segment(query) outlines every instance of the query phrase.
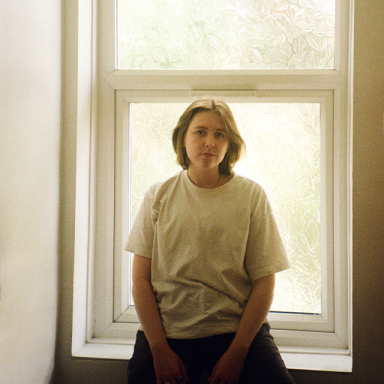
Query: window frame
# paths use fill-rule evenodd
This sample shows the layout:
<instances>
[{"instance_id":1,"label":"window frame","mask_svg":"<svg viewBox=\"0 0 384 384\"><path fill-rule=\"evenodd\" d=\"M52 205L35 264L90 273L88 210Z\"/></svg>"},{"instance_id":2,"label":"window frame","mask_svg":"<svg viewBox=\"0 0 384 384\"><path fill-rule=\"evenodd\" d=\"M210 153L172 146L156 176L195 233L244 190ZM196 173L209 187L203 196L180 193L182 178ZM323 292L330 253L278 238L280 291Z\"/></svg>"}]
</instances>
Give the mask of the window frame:
<instances>
[{"instance_id":1,"label":"window frame","mask_svg":"<svg viewBox=\"0 0 384 384\"><path fill-rule=\"evenodd\" d=\"M326 136L327 148L331 145L333 156L327 159L326 167L332 170L332 206L337 207L332 220L333 232L325 235L332 247L333 260L328 260L328 267L333 273L324 277L331 288L333 302L329 309L334 312L332 328L315 329L311 326L322 322L314 318L309 322L299 314L291 324L280 314L271 313L269 317L276 341L289 368L347 371L352 370L351 321L351 165L351 80L350 65L351 33L353 2L346 0L336 1L336 51L344 54L335 56L335 70L201 71L115 71L115 13L113 1L78 0L78 12L79 60L77 64L78 77L78 118L83 112L85 121L78 120L76 210L73 335L72 355L84 357L129 359L134 341L132 336L138 325L118 322L113 312L121 308L114 296L113 276L127 273L126 267L122 269L118 254L127 232L127 226L116 226L126 201L118 191L130 189L126 179L120 175L127 173L128 160L121 145L129 139L129 133L118 127L127 127L126 103L134 101L190 99L210 91L227 99L271 98L275 95L300 98L300 93L310 95L314 92L332 98L332 103L326 102L327 108L332 107L333 122L327 122L334 126L331 137ZM80 109L82 101L89 112L89 117ZM303 325L297 332L297 324ZM81 52L85 60L81 61Z\"/></svg>"}]
</instances>

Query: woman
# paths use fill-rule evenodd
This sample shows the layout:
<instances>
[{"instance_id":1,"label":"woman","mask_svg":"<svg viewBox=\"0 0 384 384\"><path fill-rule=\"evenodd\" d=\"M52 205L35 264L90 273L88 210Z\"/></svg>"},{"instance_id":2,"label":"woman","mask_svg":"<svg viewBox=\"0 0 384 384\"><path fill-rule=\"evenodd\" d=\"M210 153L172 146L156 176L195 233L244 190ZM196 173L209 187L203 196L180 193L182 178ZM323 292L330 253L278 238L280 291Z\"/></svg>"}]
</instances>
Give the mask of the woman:
<instances>
[{"instance_id":1,"label":"woman","mask_svg":"<svg viewBox=\"0 0 384 384\"><path fill-rule=\"evenodd\" d=\"M128 368L128 384L154 384L199 383L202 372L209 369L211 384L238 383L293 383L269 332L267 317L273 298L275 273L288 268L288 261L265 193L258 184L233 172L232 168L244 152L245 146L228 105L223 101L208 97L194 102L185 110L173 132L173 146L177 155L177 160L183 169L180 173L151 187L146 194L129 237L126 249L134 254L133 269L133 297L142 328L138 332L134 353Z\"/></svg>"}]
</instances>

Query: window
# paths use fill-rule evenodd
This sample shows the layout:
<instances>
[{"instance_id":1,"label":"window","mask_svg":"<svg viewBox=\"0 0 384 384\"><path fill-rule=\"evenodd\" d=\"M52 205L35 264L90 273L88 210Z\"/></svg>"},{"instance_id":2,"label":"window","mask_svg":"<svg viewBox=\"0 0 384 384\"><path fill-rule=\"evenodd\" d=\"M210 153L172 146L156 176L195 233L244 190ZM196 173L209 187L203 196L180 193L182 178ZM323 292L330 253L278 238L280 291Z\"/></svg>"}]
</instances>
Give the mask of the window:
<instances>
[{"instance_id":1,"label":"window","mask_svg":"<svg viewBox=\"0 0 384 384\"><path fill-rule=\"evenodd\" d=\"M77 311L82 320L84 337L73 348L74 355L87 356L128 358L138 324L130 293L130 256L123 249L135 213L146 189L156 181L178 171L171 146L170 131L186 106L198 96L208 94L222 96L230 105L247 144L247 156L237 167L237 172L250 176L265 188L270 199L292 264L291 270L279 274L274 304L269 317L274 335L288 366L296 368L351 370L349 251L349 144L348 97L349 2L340 0L268 0L256 2L245 0L210 1L119 0L115 3L104 0L94 3L98 24L93 28L97 41L98 98L92 102L98 112L92 127L89 209L89 247L86 258L87 272L75 263L75 272L88 276L86 307ZM81 328L74 320L74 333ZM140 150L144 145L147 150L143 157ZM325 356L332 356L333 362L327 362Z\"/></svg>"}]
</instances>

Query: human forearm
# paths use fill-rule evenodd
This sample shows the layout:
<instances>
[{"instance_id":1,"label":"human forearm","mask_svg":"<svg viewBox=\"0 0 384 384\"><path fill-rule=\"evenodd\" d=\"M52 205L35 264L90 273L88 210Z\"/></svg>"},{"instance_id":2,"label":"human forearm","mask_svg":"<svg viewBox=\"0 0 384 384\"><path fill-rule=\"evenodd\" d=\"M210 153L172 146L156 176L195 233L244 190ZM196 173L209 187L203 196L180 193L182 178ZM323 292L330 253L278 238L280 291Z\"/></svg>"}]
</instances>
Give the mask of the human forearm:
<instances>
[{"instance_id":1,"label":"human forearm","mask_svg":"<svg viewBox=\"0 0 384 384\"><path fill-rule=\"evenodd\" d=\"M151 260L135 254L133 265L133 283L132 292L137 313L151 349L157 379L156 383L175 383L178 379L183 378L187 380L187 373L182 361L171 349L167 341L165 331L164 331L159 310L151 282Z\"/></svg>"},{"instance_id":2,"label":"human forearm","mask_svg":"<svg viewBox=\"0 0 384 384\"><path fill-rule=\"evenodd\" d=\"M235 337L230 348L238 350L236 352L247 354L249 347L265 320L270 309L273 299L275 280L275 275L273 274L257 280L253 283L251 293L247 304L243 314Z\"/></svg>"},{"instance_id":3,"label":"human forearm","mask_svg":"<svg viewBox=\"0 0 384 384\"><path fill-rule=\"evenodd\" d=\"M137 281L133 287L132 292L135 304L135 308L142 326L144 330L149 343L152 349L165 343L166 343L166 338L162 324L156 300L152 290L152 286L145 281Z\"/></svg>"},{"instance_id":4,"label":"human forearm","mask_svg":"<svg viewBox=\"0 0 384 384\"><path fill-rule=\"evenodd\" d=\"M160 348L167 344L166 338L161 319L158 307L150 279L150 259L147 259L141 256L135 255L133 269L133 280L132 293L135 305L135 308L151 348L152 349Z\"/></svg>"},{"instance_id":5,"label":"human forearm","mask_svg":"<svg viewBox=\"0 0 384 384\"><path fill-rule=\"evenodd\" d=\"M272 303L274 287L274 275L270 275L253 282L251 293L247 304L241 319L236 335L229 348L216 365L211 375L210 380L210 384L217 384L222 382L237 383L241 374L248 351L251 344L257 333L264 322Z\"/></svg>"}]
</instances>

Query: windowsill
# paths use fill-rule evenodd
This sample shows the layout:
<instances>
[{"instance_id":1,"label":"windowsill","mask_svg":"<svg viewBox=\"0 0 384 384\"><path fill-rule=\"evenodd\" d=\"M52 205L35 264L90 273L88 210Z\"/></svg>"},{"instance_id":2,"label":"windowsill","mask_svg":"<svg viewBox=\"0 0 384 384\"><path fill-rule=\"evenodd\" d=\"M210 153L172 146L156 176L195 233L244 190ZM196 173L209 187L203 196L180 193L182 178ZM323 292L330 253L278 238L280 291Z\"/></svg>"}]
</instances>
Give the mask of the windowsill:
<instances>
[{"instance_id":1,"label":"windowsill","mask_svg":"<svg viewBox=\"0 0 384 384\"><path fill-rule=\"evenodd\" d=\"M285 348L280 348L282 357L288 369L324 371L343 372L352 372L352 356L341 350L324 350L321 352L312 353L310 349L305 350L292 347L289 351L284 351ZM72 352L72 356L81 358L128 360L132 356L133 350L134 340L132 340L126 345L126 341L122 341L102 340L96 340L92 342L84 344L82 347Z\"/></svg>"}]
</instances>

